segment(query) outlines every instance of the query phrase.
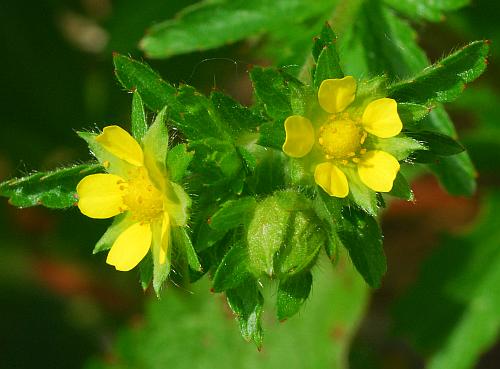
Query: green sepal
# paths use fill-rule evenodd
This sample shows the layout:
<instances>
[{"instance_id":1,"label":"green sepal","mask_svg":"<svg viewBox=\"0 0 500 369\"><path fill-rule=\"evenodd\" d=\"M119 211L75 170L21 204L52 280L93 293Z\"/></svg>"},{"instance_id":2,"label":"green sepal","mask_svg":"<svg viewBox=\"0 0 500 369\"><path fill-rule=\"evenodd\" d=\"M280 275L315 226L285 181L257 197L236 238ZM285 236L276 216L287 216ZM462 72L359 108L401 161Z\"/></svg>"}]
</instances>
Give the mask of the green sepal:
<instances>
[{"instance_id":1,"label":"green sepal","mask_svg":"<svg viewBox=\"0 0 500 369\"><path fill-rule=\"evenodd\" d=\"M329 241L325 245L325 249L327 254L330 259L334 259L338 253L338 249L341 244L341 241L338 235L338 230L341 224L342 214L342 208L347 202L346 200L330 196L316 185L316 193L312 203L313 205L313 209L316 215L322 222L327 231L326 232Z\"/></svg>"},{"instance_id":2,"label":"green sepal","mask_svg":"<svg viewBox=\"0 0 500 369\"><path fill-rule=\"evenodd\" d=\"M102 166L98 164L81 164L46 172L40 172L24 177L11 179L4 182L0 183L0 196L8 197L11 205L22 208L41 205L48 208L61 209L68 208L74 206L78 200L76 192L77 183L87 175L104 172Z\"/></svg>"},{"instance_id":3,"label":"green sepal","mask_svg":"<svg viewBox=\"0 0 500 369\"><path fill-rule=\"evenodd\" d=\"M252 215L256 205L256 200L252 197L243 197L238 199L226 201L210 219L210 227L218 231L227 231L245 223Z\"/></svg>"},{"instance_id":4,"label":"green sepal","mask_svg":"<svg viewBox=\"0 0 500 369\"><path fill-rule=\"evenodd\" d=\"M172 235L174 244L177 248L181 248L184 252L186 256L189 267L194 271L201 272L202 268L195 250L192 243L186 227L172 227Z\"/></svg>"},{"instance_id":5,"label":"green sepal","mask_svg":"<svg viewBox=\"0 0 500 369\"><path fill-rule=\"evenodd\" d=\"M254 342L259 349L262 346L263 334L261 323L261 318L263 310L263 306L264 300L262 295L259 290L257 280L253 279L247 279L245 282L235 289L231 289L226 291L227 300L230 307L236 315L239 322L241 334L245 340Z\"/></svg>"},{"instance_id":6,"label":"green sepal","mask_svg":"<svg viewBox=\"0 0 500 369\"><path fill-rule=\"evenodd\" d=\"M102 145L96 141L98 134L90 132L81 132L76 132L80 138L84 139L89 147L91 153L99 162L105 168L108 173L117 175L122 177L126 177L129 171L134 168L134 166L123 160L117 157L102 147Z\"/></svg>"},{"instance_id":7,"label":"green sepal","mask_svg":"<svg viewBox=\"0 0 500 369\"><path fill-rule=\"evenodd\" d=\"M339 79L345 77L341 67L338 52L336 46L337 37L336 36L328 23L326 23L321 32L320 36L315 41L313 47L313 57L316 62L316 66L314 70L314 86L318 89L324 79Z\"/></svg>"},{"instance_id":8,"label":"green sepal","mask_svg":"<svg viewBox=\"0 0 500 369\"><path fill-rule=\"evenodd\" d=\"M345 173L347 177L349 186L349 193L348 198L366 212L372 216L377 216L378 210L378 204L377 200L376 193L365 185L362 182L356 170L350 167Z\"/></svg>"},{"instance_id":9,"label":"green sepal","mask_svg":"<svg viewBox=\"0 0 500 369\"><path fill-rule=\"evenodd\" d=\"M402 135L394 137L386 138L382 139L371 135L367 138L365 146L370 149L375 149L384 151L392 155L399 161L405 160L408 157L415 151L421 151L427 149L425 142L421 142L418 138L406 137Z\"/></svg>"},{"instance_id":10,"label":"green sepal","mask_svg":"<svg viewBox=\"0 0 500 369\"><path fill-rule=\"evenodd\" d=\"M112 223L103 235L96 244L93 250L93 254L104 251L110 249L120 234L135 223L132 218L128 212L125 212L118 215L114 218Z\"/></svg>"},{"instance_id":11,"label":"green sepal","mask_svg":"<svg viewBox=\"0 0 500 369\"><path fill-rule=\"evenodd\" d=\"M398 103L397 108L398 114L402 122L405 129L415 129L420 126L417 123L427 116L431 110L428 106L412 103Z\"/></svg>"},{"instance_id":12,"label":"green sepal","mask_svg":"<svg viewBox=\"0 0 500 369\"><path fill-rule=\"evenodd\" d=\"M397 83L389 88L389 96L400 102L407 102L428 105L434 102L449 102L455 100L462 92L465 87L465 84L471 82L481 75L486 67L486 61L489 51L489 43L486 41L475 41L438 62L429 67L425 68L420 74L408 80Z\"/></svg>"},{"instance_id":13,"label":"green sepal","mask_svg":"<svg viewBox=\"0 0 500 369\"><path fill-rule=\"evenodd\" d=\"M447 135L441 133L429 131L419 131L417 132L407 132L406 134L411 137L418 141L428 149L430 153L440 156L450 156L458 154L466 150L459 142L458 142L451 137Z\"/></svg>"},{"instance_id":14,"label":"green sepal","mask_svg":"<svg viewBox=\"0 0 500 369\"><path fill-rule=\"evenodd\" d=\"M410 201L414 201L414 194L408 182L402 173L399 171L393 183L393 186L390 192L388 192L389 195L405 200Z\"/></svg>"},{"instance_id":15,"label":"green sepal","mask_svg":"<svg viewBox=\"0 0 500 369\"><path fill-rule=\"evenodd\" d=\"M303 273L294 275L282 281L280 281L277 292L277 318L281 321L288 319L297 313L310 294L312 283L312 275L310 271L307 271Z\"/></svg>"},{"instance_id":16,"label":"green sepal","mask_svg":"<svg viewBox=\"0 0 500 369\"><path fill-rule=\"evenodd\" d=\"M167 249L166 262L162 264L159 263L160 257L160 250L162 242L162 221L158 222L151 223L153 237L152 242L151 248L151 252L153 264L153 288L157 297L160 298L160 293L163 286L169 275L171 268L172 240L170 234L168 239L169 244Z\"/></svg>"},{"instance_id":17,"label":"green sepal","mask_svg":"<svg viewBox=\"0 0 500 369\"><path fill-rule=\"evenodd\" d=\"M356 268L370 286L376 288L380 286L381 280L387 269L386 259L383 250L382 235L378 224L375 218L369 214L354 207L345 207L342 213L343 221L339 231L339 235L342 243L348 251L351 259Z\"/></svg>"},{"instance_id":18,"label":"green sepal","mask_svg":"<svg viewBox=\"0 0 500 369\"><path fill-rule=\"evenodd\" d=\"M167 167L168 176L171 181L179 183L183 179L194 156L194 152L187 151L187 144L178 144L168 151L166 163Z\"/></svg>"},{"instance_id":19,"label":"green sepal","mask_svg":"<svg viewBox=\"0 0 500 369\"><path fill-rule=\"evenodd\" d=\"M139 280L142 288L145 292L149 287L153 279L153 267L154 269L152 254L150 250L140 263L139 266Z\"/></svg>"},{"instance_id":20,"label":"green sepal","mask_svg":"<svg viewBox=\"0 0 500 369\"><path fill-rule=\"evenodd\" d=\"M137 89L133 94L132 104L131 123L131 128L132 136L139 142L141 142L148 129L148 125L144 108L142 99Z\"/></svg>"},{"instance_id":21,"label":"green sepal","mask_svg":"<svg viewBox=\"0 0 500 369\"><path fill-rule=\"evenodd\" d=\"M248 251L245 244L241 243L237 243L231 247L222 260L217 269L214 275L213 282L213 288L215 292L220 292L236 288L249 279L253 279L253 275L248 269Z\"/></svg>"},{"instance_id":22,"label":"green sepal","mask_svg":"<svg viewBox=\"0 0 500 369\"><path fill-rule=\"evenodd\" d=\"M158 114L152 124L147 131L142 140L142 145L146 163L150 160L161 170L163 171L165 167L168 149L169 139L168 128L167 130L166 121L167 107L164 107Z\"/></svg>"}]
</instances>

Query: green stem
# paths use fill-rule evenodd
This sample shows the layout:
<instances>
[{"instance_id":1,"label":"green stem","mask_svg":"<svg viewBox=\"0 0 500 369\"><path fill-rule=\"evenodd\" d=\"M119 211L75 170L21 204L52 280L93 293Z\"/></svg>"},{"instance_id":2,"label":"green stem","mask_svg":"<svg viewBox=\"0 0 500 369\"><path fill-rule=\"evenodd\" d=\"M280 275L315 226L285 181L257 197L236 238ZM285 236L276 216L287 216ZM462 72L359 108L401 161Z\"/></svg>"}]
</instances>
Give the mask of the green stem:
<instances>
[{"instance_id":1,"label":"green stem","mask_svg":"<svg viewBox=\"0 0 500 369\"><path fill-rule=\"evenodd\" d=\"M339 0L332 15L329 20L329 22L337 36L337 37L342 38L345 33L354 23L358 13L365 0ZM311 72L314 62L312 55L310 55L304 64L299 74L299 79L306 83L311 82Z\"/></svg>"}]
</instances>

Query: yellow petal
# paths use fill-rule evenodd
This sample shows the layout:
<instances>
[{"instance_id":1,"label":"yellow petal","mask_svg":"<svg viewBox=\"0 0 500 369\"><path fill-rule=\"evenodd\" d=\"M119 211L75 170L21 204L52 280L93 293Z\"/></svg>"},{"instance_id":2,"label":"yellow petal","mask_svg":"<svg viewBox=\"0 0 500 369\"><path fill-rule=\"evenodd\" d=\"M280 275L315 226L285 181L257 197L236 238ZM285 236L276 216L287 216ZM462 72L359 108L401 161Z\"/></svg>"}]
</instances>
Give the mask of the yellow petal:
<instances>
[{"instance_id":1,"label":"yellow petal","mask_svg":"<svg viewBox=\"0 0 500 369\"><path fill-rule=\"evenodd\" d=\"M362 123L365 130L370 133L381 138L389 138L398 135L401 131L402 127L402 123L397 111L397 104L394 99L386 98L382 98L373 101L366 107L362 117Z\"/></svg>"},{"instance_id":2,"label":"yellow petal","mask_svg":"<svg viewBox=\"0 0 500 369\"><path fill-rule=\"evenodd\" d=\"M162 223L162 230L161 245L158 256L159 258L159 263L161 264L165 264L170 243L170 218L167 212L164 212L164 215Z\"/></svg>"},{"instance_id":3,"label":"yellow petal","mask_svg":"<svg viewBox=\"0 0 500 369\"><path fill-rule=\"evenodd\" d=\"M316 166L314 175L315 181L322 188L331 196L342 198L346 197L349 192L349 188L347 179L344 173L336 166L328 162L324 162Z\"/></svg>"},{"instance_id":4,"label":"yellow petal","mask_svg":"<svg viewBox=\"0 0 500 369\"><path fill-rule=\"evenodd\" d=\"M351 76L347 76L341 79L328 79L323 81L320 86L318 93L318 100L321 107L328 113L339 113L346 109L355 99L356 87L356 80Z\"/></svg>"},{"instance_id":5,"label":"yellow petal","mask_svg":"<svg viewBox=\"0 0 500 369\"><path fill-rule=\"evenodd\" d=\"M116 269L120 271L128 271L135 267L146 255L150 247L152 239L152 234L150 224L135 223L119 235L108 254L106 262L111 265L115 266Z\"/></svg>"},{"instance_id":6,"label":"yellow petal","mask_svg":"<svg viewBox=\"0 0 500 369\"><path fill-rule=\"evenodd\" d=\"M79 183L76 188L79 200L78 207L83 214L89 217L99 219L103 219L112 217L124 211L126 207L123 202L123 196L126 185L125 181L120 176L109 174L95 174L84 177Z\"/></svg>"},{"instance_id":7,"label":"yellow petal","mask_svg":"<svg viewBox=\"0 0 500 369\"><path fill-rule=\"evenodd\" d=\"M138 142L127 132L118 126L114 125L115 126L109 126L104 128L102 134L96 137L96 141L104 147L108 151L119 158L126 161L131 164L138 166L143 165L143 152Z\"/></svg>"},{"instance_id":8,"label":"yellow petal","mask_svg":"<svg viewBox=\"0 0 500 369\"><path fill-rule=\"evenodd\" d=\"M286 135L285 143L283 144L282 149L289 157L299 158L305 156L310 152L314 144L314 129L309 119L298 115L294 115L287 118L284 123Z\"/></svg>"},{"instance_id":9,"label":"yellow petal","mask_svg":"<svg viewBox=\"0 0 500 369\"><path fill-rule=\"evenodd\" d=\"M358 164L358 173L360 178L365 185L375 191L380 192L388 192L392 190L393 183L400 168L399 162L391 154L378 150L368 152L363 156Z\"/></svg>"}]
</instances>

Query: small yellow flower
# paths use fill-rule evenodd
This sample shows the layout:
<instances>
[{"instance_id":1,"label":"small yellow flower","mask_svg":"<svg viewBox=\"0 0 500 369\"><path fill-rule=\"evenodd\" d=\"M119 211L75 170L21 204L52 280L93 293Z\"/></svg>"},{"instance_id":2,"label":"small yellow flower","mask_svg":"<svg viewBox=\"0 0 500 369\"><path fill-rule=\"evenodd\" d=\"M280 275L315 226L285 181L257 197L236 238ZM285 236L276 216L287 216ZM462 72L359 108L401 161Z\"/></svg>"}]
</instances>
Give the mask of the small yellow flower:
<instances>
[{"instance_id":1,"label":"small yellow flower","mask_svg":"<svg viewBox=\"0 0 500 369\"><path fill-rule=\"evenodd\" d=\"M163 265L168 268L171 239L171 226L185 226L189 199L181 187L168 180L164 162L166 155L166 148L158 148L153 139L148 140L148 132L143 141L143 148L129 133L117 126L107 126L100 135L90 135L86 138L94 154L107 170L107 174L93 174L82 179L77 186L78 206L81 212L88 217L99 219L110 218L123 213L123 218L114 229L115 237L111 249L108 254L106 262L121 271L132 270L152 249L155 265Z\"/></svg>"},{"instance_id":2,"label":"small yellow flower","mask_svg":"<svg viewBox=\"0 0 500 369\"><path fill-rule=\"evenodd\" d=\"M285 122L286 138L282 148L285 154L294 158L310 157L314 164L314 179L330 196L345 197L349 194L349 185L346 173L356 173L364 184L371 189L378 192L389 192L392 188L394 180L400 168L399 161L389 153L369 147L367 138L372 135L381 139L393 137L399 134L402 128L402 123L398 114L396 101L388 98L381 98L370 102L362 109L351 105L355 101L357 85L354 77L348 76L341 79L329 79L322 82L318 92L318 101L323 111L318 119L314 119L314 123L308 118L297 115L288 117Z\"/></svg>"}]
</instances>

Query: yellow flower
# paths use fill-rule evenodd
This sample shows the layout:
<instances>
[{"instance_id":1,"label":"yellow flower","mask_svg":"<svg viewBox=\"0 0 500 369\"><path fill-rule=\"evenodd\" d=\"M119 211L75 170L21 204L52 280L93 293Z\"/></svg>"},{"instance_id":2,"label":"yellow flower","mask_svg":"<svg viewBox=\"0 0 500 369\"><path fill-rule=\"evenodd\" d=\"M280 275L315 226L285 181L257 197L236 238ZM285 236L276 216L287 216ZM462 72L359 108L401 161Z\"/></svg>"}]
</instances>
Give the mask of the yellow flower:
<instances>
[{"instance_id":1,"label":"yellow flower","mask_svg":"<svg viewBox=\"0 0 500 369\"><path fill-rule=\"evenodd\" d=\"M318 101L323 111L314 123L308 118L297 115L288 117L285 122L286 138L282 148L286 155L295 158L310 157L314 164L314 180L331 196L346 197L349 192L348 176L357 174L364 185L377 192L389 192L392 188L394 180L400 168L398 160L385 151L370 148L367 139L372 135L381 139L393 137L399 134L402 128L402 123L397 112L397 104L395 100L387 98L376 99L361 108L352 105L356 95L357 84L353 77L348 76L341 79L329 79L322 82L318 92Z\"/></svg>"},{"instance_id":2,"label":"yellow flower","mask_svg":"<svg viewBox=\"0 0 500 369\"><path fill-rule=\"evenodd\" d=\"M168 142L168 134L163 122L155 122L146 134L141 145L129 134L118 126L106 126L100 135L88 134L81 134L108 173L90 175L82 179L77 186L78 206L81 212L88 217L99 219L109 218L122 214L107 232L112 244L106 262L121 271L131 270L152 250L154 264L168 270L171 239L171 227L185 226L187 218L187 208L189 204L189 198L180 186L168 180L165 165ZM164 134L163 142L157 138L161 129Z\"/></svg>"}]
</instances>

